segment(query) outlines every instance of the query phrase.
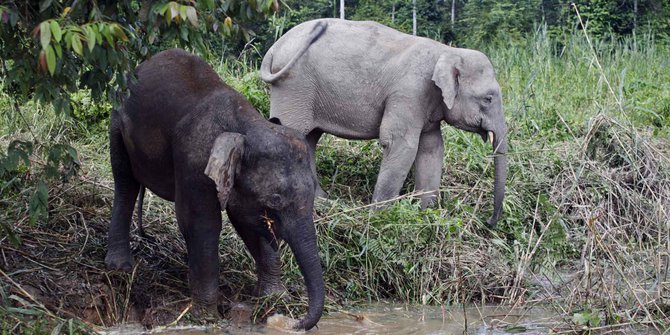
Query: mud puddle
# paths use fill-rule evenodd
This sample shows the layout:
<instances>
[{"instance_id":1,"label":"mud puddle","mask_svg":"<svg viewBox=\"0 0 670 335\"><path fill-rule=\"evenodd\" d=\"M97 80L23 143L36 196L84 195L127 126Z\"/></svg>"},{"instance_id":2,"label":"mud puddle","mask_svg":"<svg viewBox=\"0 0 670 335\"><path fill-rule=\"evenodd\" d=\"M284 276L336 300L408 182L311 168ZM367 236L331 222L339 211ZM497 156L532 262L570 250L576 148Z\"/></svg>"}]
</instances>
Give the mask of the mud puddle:
<instances>
[{"instance_id":1,"label":"mud puddle","mask_svg":"<svg viewBox=\"0 0 670 335\"><path fill-rule=\"evenodd\" d=\"M477 335L522 334L546 334L566 331L570 332L571 328L566 328L566 320L560 319L555 311L545 307L522 308L512 308L505 306L493 306L458 308L447 308L428 306L412 306L376 304L361 309L329 313L320 320L317 328L306 334L426 334L473 334ZM147 334L175 335L180 334L196 335L213 334L228 334L251 335L260 334L273 335L295 333L285 326L295 320L286 317L276 316L270 319L267 325L256 325L240 324L221 327L186 327L158 328L151 331L144 330L141 326L127 325L123 327L108 330L108 335ZM608 332L624 334L649 334L649 328L637 329L626 327L608 327Z\"/></svg>"}]
</instances>

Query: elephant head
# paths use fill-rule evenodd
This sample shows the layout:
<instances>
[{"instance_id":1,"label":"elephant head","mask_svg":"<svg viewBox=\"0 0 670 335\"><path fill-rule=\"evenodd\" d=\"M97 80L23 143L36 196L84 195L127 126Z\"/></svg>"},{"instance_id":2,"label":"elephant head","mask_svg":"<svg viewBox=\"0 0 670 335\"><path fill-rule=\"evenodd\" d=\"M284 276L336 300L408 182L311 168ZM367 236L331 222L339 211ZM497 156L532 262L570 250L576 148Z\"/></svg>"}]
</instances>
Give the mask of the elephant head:
<instances>
[{"instance_id":1,"label":"elephant head","mask_svg":"<svg viewBox=\"0 0 670 335\"><path fill-rule=\"evenodd\" d=\"M474 50L450 48L448 52L441 54L435 66L432 79L442 92L443 101L446 106L444 120L454 127L479 134L484 141L490 141L493 147L495 176L494 189L494 207L493 216L486 222L491 227L495 226L502 213L502 205L505 193L505 184L507 172L507 129L504 118L501 92L500 87L495 77L495 72L489 59L482 53Z\"/></svg>"},{"instance_id":2,"label":"elephant head","mask_svg":"<svg viewBox=\"0 0 670 335\"><path fill-rule=\"evenodd\" d=\"M307 143L302 135L285 127L264 122L265 127L255 127L244 135L235 133L223 133L215 141L205 173L216 183L220 204L225 209L232 192L236 199L236 203L245 208L247 215L256 217L254 231L265 238L276 251L279 240L285 240L293 252L305 281L309 300L308 314L296 325L296 329L310 329L317 323L323 310L325 290L322 269L318 253L315 229L313 219L313 205L316 181L311 171Z\"/></svg>"}]
</instances>

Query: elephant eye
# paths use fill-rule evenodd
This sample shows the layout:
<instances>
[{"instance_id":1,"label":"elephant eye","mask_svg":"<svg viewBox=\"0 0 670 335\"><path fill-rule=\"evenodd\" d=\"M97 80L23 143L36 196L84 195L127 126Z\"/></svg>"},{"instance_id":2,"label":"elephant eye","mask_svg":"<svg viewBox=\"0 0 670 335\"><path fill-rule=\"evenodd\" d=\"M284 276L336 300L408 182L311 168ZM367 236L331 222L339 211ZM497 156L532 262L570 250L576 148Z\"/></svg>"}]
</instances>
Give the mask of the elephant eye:
<instances>
[{"instance_id":1,"label":"elephant eye","mask_svg":"<svg viewBox=\"0 0 670 335\"><path fill-rule=\"evenodd\" d=\"M484 97L484 102L487 104L491 104L493 99L493 96L492 95L488 95Z\"/></svg>"}]
</instances>

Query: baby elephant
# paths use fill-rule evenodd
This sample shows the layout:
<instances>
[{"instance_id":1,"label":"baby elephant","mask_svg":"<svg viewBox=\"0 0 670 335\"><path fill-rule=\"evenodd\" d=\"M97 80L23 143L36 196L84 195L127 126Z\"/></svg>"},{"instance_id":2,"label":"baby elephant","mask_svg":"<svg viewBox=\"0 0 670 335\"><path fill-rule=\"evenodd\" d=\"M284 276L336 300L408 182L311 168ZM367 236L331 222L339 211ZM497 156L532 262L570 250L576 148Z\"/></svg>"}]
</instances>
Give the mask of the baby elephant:
<instances>
[{"instance_id":1,"label":"baby elephant","mask_svg":"<svg viewBox=\"0 0 670 335\"><path fill-rule=\"evenodd\" d=\"M504 118L501 93L492 64L483 53L473 50L453 48L429 39L408 35L374 22L361 22L332 19L321 19L303 23L291 29L272 46L263 59L260 73L263 80L271 84L271 116L278 118L282 124L296 129L307 136L312 154L321 135L327 133L350 139L367 139L378 138L383 148L383 158L373 196L373 202L385 201L397 196L410 169L414 164L416 175L416 189L427 192L421 197L422 208L435 202L440 183L444 151L440 124L443 120L454 127L479 134L484 139L492 142L495 159L494 211L487 224L494 226L501 216L507 170L507 131Z\"/></svg>"},{"instance_id":2,"label":"baby elephant","mask_svg":"<svg viewBox=\"0 0 670 335\"><path fill-rule=\"evenodd\" d=\"M134 205L140 187L144 186L162 198L175 202L177 221L187 246L190 288L195 304L208 310L216 309L219 271L218 247L222 221L221 211L225 209L232 224L255 259L257 276L256 291L261 294L282 290L277 239L284 239L292 250L305 280L309 299L308 315L295 326L301 329L311 329L320 319L324 302L324 281L318 252L312 212L316 182L311 171L308 145L303 136L294 130L266 121L243 96L226 85L205 61L182 50L173 49L159 53L136 68L138 82L130 87L130 95L120 110L113 112L110 127L110 148L115 193L105 262L109 269L128 271L134 266L129 241L129 228Z\"/></svg>"}]
</instances>

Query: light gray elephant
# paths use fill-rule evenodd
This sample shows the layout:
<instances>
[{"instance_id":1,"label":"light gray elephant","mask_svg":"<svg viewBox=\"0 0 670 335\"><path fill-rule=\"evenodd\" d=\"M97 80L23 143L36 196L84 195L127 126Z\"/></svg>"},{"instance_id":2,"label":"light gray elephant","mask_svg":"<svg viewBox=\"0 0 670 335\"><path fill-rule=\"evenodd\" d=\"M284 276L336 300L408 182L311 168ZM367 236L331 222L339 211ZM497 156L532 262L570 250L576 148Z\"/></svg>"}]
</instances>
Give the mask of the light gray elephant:
<instances>
[{"instance_id":1,"label":"light gray elephant","mask_svg":"<svg viewBox=\"0 0 670 335\"><path fill-rule=\"evenodd\" d=\"M272 46L264 57L260 71L262 79L271 85L271 117L277 118L283 125L296 129L307 136L313 158L316 145L323 132L349 139L379 139L383 149L383 158L372 200L378 202L390 199L398 195L412 164L415 168L415 189L427 192L421 196L421 205L425 208L436 201L440 184L444 151L440 124L442 120L457 128L477 133L485 140L491 141L493 146L495 171L493 216L486 222L493 227L501 217L507 171L507 131L504 119L501 92L492 64L484 54L478 51L451 47L426 38L412 36L374 22L360 22L335 19L320 19L303 23L291 29Z\"/></svg>"}]
</instances>

